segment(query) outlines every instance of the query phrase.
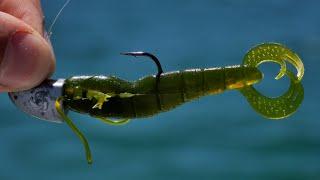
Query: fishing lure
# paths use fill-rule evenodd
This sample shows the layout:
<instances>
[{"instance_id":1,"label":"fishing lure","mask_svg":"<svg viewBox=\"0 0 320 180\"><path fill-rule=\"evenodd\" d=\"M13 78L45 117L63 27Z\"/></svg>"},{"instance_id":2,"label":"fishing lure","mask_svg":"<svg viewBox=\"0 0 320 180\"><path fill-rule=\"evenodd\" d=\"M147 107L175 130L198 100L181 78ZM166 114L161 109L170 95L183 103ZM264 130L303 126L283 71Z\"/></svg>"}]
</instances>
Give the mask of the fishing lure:
<instances>
[{"instance_id":1,"label":"fishing lure","mask_svg":"<svg viewBox=\"0 0 320 180\"><path fill-rule=\"evenodd\" d=\"M300 58L292 51L280 44L274 43L265 43L252 48L245 56L242 65L238 65L225 67L198 69L193 69L163 73L161 65L158 59L153 54L142 52L135 52L123 53L124 55L137 56L147 56L157 64L158 71L157 75L147 76L136 81L131 82L112 76L75 76L67 79L53 80L47 80L39 86L27 91L9 93L11 100L21 109L27 113L39 118L53 122L66 122L81 140L84 146L88 163L92 163L92 158L88 143L85 137L66 114L68 110L88 114L108 124L115 125L122 125L128 123L130 119L150 116L173 109L179 105L203 96L216 94L233 89L238 90L242 93L254 110L263 116L270 119L281 119L289 116L297 110L303 99L304 91L301 82L304 72L303 64ZM263 75L257 67L259 64L270 61L280 64L281 68L276 80L286 75L290 78L290 86L287 92L280 96L275 98L271 98L263 95L252 86L263 79ZM292 64L297 70L297 75L295 75L286 68L286 62Z\"/></svg>"}]
</instances>

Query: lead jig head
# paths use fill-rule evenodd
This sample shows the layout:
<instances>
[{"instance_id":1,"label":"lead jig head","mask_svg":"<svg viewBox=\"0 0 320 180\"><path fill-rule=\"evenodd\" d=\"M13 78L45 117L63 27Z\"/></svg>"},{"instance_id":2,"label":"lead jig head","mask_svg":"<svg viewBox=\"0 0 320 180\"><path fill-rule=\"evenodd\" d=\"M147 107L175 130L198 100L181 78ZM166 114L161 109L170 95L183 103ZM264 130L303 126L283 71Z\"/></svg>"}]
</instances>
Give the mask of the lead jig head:
<instances>
[{"instance_id":1,"label":"lead jig head","mask_svg":"<svg viewBox=\"0 0 320 180\"><path fill-rule=\"evenodd\" d=\"M36 87L29 90L8 93L11 100L16 106L24 112L37 118L48 121L53 122L60 123L64 122L57 111L55 105L56 100L63 95L63 91L64 79L59 79L57 80L46 80ZM63 103L60 104L63 106Z\"/></svg>"}]
</instances>

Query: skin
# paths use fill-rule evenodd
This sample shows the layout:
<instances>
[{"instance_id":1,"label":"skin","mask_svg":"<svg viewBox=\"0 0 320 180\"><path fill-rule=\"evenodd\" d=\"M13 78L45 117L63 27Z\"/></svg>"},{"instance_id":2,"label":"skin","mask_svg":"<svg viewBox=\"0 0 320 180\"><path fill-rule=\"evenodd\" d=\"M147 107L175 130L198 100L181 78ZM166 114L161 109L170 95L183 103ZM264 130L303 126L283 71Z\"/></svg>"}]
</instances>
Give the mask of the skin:
<instances>
[{"instance_id":1,"label":"skin","mask_svg":"<svg viewBox=\"0 0 320 180\"><path fill-rule=\"evenodd\" d=\"M52 74L55 68L55 59L52 47L50 43L45 37L45 33L43 24L43 14L39 0L0 0L0 92L9 92L29 89L41 83L41 82Z\"/></svg>"}]
</instances>

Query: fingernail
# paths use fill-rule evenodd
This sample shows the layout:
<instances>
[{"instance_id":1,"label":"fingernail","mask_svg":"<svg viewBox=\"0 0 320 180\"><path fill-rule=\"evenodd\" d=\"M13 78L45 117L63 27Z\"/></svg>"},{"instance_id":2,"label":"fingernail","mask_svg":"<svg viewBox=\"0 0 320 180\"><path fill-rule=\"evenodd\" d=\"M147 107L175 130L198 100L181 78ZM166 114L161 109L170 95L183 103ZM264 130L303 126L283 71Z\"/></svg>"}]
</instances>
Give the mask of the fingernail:
<instances>
[{"instance_id":1,"label":"fingernail","mask_svg":"<svg viewBox=\"0 0 320 180\"><path fill-rule=\"evenodd\" d=\"M3 60L0 65L0 91L14 91L28 87L30 83L35 83L29 81L33 81L34 77L38 72L37 68L39 68L39 45L42 43L40 38L34 35L27 32L19 31L12 34L9 39L4 55Z\"/></svg>"},{"instance_id":2,"label":"fingernail","mask_svg":"<svg viewBox=\"0 0 320 180\"><path fill-rule=\"evenodd\" d=\"M52 33L45 31L47 30L42 31L44 32L43 38L44 36L44 38L48 43L52 51L53 51L53 48L52 43L50 38L51 34Z\"/></svg>"}]
</instances>

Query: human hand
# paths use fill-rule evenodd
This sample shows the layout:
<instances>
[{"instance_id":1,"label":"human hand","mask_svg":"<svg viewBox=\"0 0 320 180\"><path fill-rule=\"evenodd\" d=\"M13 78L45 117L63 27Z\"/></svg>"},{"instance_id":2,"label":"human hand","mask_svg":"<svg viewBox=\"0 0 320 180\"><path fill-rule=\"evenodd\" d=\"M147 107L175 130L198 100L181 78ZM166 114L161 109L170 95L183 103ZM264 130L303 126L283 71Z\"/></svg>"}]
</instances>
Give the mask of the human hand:
<instances>
[{"instance_id":1,"label":"human hand","mask_svg":"<svg viewBox=\"0 0 320 180\"><path fill-rule=\"evenodd\" d=\"M41 7L40 0L0 0L0 92L5 92L23 90L31 88L39 84L53 72L55 68L55 59L52 46L44 37L44 30L43 15Z\"/></svg>"}]
</instances>

